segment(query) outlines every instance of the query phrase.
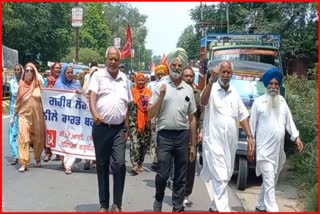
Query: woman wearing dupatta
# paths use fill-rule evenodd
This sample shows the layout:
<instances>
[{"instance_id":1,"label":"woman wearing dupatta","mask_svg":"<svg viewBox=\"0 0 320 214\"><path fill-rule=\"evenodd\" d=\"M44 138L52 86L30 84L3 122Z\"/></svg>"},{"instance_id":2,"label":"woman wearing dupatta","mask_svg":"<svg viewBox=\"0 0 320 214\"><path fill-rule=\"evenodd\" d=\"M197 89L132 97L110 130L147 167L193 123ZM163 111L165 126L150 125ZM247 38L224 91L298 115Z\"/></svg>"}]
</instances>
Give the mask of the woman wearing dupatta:
<instances>
[{"instance_id":1,"label":"woman wearing dupatta","mask_svg":"<svg viewBox=\"0 0 320 214\"><path fill-rule=\"evenodd\" d=\"M81 93L81 85L79 81L74 79L73 68L71 65L67 64L66 63L63 67L61 72L53 88L59 89L70 90L74 90L78 93ZM63 164L64 162L65 172L67 174L71 174L72 172L72 170L71 169L75 162L75 158L67 155L65 155L63 159L62 157Z\"/></svg>"},{"instance_id":2,"label":"woman wearing dupatta","mask_svg":"<svg viewBox=\"0 0 320 214\"><path fill-rule=\"evenodd\" d=\"M49 88L53 88L61 72L61 64L57 62L55 62L51 67L49 76L48 77L48 85L45 87ZM46 162L50 160L52 155L50 147L45 147L45 153L46 155L44 161ZM59 156L57 154L55 160L60 160Z\"/></svg>"},{"instance_id":3,"label":"woman wearing dupatta","mask_svg":"<svg viewBox=\"0 0 320 214\"><path fill-rule=\"evenodd\" d=\"M36 162L36 167L41 167L41 162L40 158L43 150L46 139L45 123L44 119L43 108L41 99L40 88L42 88L42 84L38 77L38 72L34 64L28 62L25 66L25 70L19 83L18 93L14 112L14 117L19 116L19 130L18 139L19 157L19 161L22 165L19 170L19 172L23 172L27 170L27 168L30 163L29 147L33 144L34 155Z\"/></svg>"},{"instance_id":4,"label":"woman wearing dupatta","mask_svg":"<svg viewBox=\"0 0 320 214\"><path fill-rule=\"evenodd\" d=\"M19 64L18 64L14 67L14 71L15 73L14 78L10 80L9 85L10 83L10 92L11 96L10 107L10 117L12 121L11 120L10 124L9 139L9 143L11 151L12 157L15 159L9 164L13 165L17 164L19 160L18 149L18 144L17 140L19 127L18 125L19 121L18 120L18 116L14 118L14 112L16 100L18 92L19 82L21 78L23 71L23 66Z\"/></svg>"},{"instance_id":5,"label":"woman wearing dupatta","mask_svg":"<svg viewBox=\"0 0 320 214\"><path fill-rule=\"evenodd\" d=\"M146 87L146 76L142 73L138 73L135 80L135 87L132 88L133 102L130 106L130 112L129 116L130 124L130 137L131 141L130 148L130 159L133 166L132 171L132 175L136 175L140 172L144 172L142 164L144 160L145 155L151 140L151 130L150 119L147 112L147 107L152 94L151 90Z\"/></svg>"}]
</instances>

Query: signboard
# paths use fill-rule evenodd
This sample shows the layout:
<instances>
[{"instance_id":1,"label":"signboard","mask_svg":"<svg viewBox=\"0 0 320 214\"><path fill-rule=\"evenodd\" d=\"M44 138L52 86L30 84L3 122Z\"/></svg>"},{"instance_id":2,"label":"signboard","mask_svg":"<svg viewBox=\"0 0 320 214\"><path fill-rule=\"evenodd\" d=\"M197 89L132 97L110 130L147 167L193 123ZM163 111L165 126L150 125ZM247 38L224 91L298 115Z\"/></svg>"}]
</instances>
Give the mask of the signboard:
<instances>
[{"instance_id":1,"label":"signboard","mask_svg":"<svg viewBox=\"0 0 320 214\"><path fill-rule=\"evenodd\" d=\"M72 9L72 27L81 27L83 23L83 9L80 7L75 7L73 8Z\"/></svg>"},{"instance_id":2,"label":"signboard","mask_svg":"<svg viewBox=\"0 0 320 214\"><path fill-rule=\"evenodd\" d=\"M120 48L121 44L121 38L114 38L114 45L116 48Z\"/></svg>"}]
</instances>

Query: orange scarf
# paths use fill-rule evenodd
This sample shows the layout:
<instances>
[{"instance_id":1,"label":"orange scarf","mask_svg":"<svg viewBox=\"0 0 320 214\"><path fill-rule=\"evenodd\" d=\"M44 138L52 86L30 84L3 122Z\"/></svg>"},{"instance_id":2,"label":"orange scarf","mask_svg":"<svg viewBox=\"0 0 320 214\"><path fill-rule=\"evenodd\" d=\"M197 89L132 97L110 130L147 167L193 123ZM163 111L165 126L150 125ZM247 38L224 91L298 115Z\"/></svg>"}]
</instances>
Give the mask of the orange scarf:
<instances>
[{"instance_id":1,"label":"orange scarf","mask_svg":"<svg viewBox=\"0 0 320 214\"><path fill-rule=\"evenodd\" d=\"M143 73L138 73L136 77L135 86L132 90L133 97L133 101L137 106L138 107L137 112L137 124L138 132L142 133L144 130L146 126L146 125L150 120L150 119L147 112L147 107L152 94L151 90L149 89L144 85L144 87L140 89L138 86L138 80L142 77L143 77L145 81L146 79Z\"/></svg>"}]
</instances>

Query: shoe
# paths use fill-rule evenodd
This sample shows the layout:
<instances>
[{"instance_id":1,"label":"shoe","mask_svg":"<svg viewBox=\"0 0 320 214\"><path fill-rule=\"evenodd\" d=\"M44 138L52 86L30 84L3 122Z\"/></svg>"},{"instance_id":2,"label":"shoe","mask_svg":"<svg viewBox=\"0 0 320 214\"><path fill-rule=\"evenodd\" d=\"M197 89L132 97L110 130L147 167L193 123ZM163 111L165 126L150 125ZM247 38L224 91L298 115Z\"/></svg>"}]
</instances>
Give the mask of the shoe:
<instances>
[{"instance_id":1,"label":"shoe","mask_svg":"<svg viewBox=\"0 0 320 214\"><path fill-rule=\"evenodd\" d=\"M97 212L109 212L109 210L103 207L100 207L99 211Z\"/></svg>"},{"instance_id":2,"label":"shoe","mask_svg":"<svg viewBox=\"0 0 320 214\"><path fill-rule=\"evenodd\" d=\"M156 172L158 168L157 165L157 163L156 162L152 162L151 166L151 170Z\"/></svg>"},{"instance_id":3,"label":"shoe","mask_svg":"<svg viewBox=\"0 0 320 214\"><path fill-rule=\"evenodd\" d=\"M85 170L89 170L90 168L90 162L91 161L87 160L84 165L83 168Z\"/></svg>"},{"instance_id":4,"label":"shoe","mask_svg":"<svg viewBox=\"0 0 320 214\"><path fill-rule=\"evenodd\" d=\"M154 200L153 207L153 211L156 212L161 212L162 208L162 201L160 201Z\"/></svg>"},{"instance_id":5,"label":"shoe","mask_svg":"<svg viewBox=\"0 0 320 214\"><path fill-rule=\"evenodd\" d=\"M256 207L255 210L255 212L267 212L267 210L263 210Z\"/></svg>"},{"instance_id":6,"label":"shoe","mask_svg":"<svg viewBox=\"0 0 320 214\"><path fill-rule=\"evenodd\" d=\"M184 198L183 205L183 206L187 207L191 207L192 203L187 196Z\"/></svg>"},{"instance_id":7,"label":"shoe","mask_svg":"<svg viewBox=\"0 0 320 214\"><path fill-rule=\"evenodd\" d=\"M65 170L65 174L69 175L73 173L72 172L71 168L66 168Z\"/></svg>"},{"instance_id":8,"label":"shoe","mask_svg":"<svg viewBox=\"0 0 320 214\"><path fill-rule=\"evenodd\" d=\"M46 162L50 161L52 154L46 154L45 159L44 157L44 162Z\"/></svg>"},{"instance_id":9,"label":"shoe","mask_svg":"<svg viewBox=\"0 0 320 214\"><path fill-rule=\"evenodd\" d=\"M24 172L27 171L27 167L24 165L22 165L19 169L18 171L20 172Z\"/></svg>"},{"instance_id":10,"label":"shoe","mask_svg":"<svg viewBox=\"0 0 320 214\"><path fill-rule=\"evenodd\" d=\"M41 161L39 160L40 161L36 161L36 167L41 167Z\"/></svg>"},{"instance_id":11,"label":"shoe","mask_svg":"<svg viewBox=\"0 0 320 214\"><path fill-rule=\"evenodd\" d=\"M141 172L145 171L144 170L143 166L141 165L138 166L138 171Z\"/></svg>"},{"instance_id":12,"label":"shoe","mask_svg":"<svg viewBox=\"0 0 320 214\"><path fill-rule=\"evenodd\" d=\"M131 175L134 176L138 175L139 171L138 170L138 166L134 166L131 171Z\"/></svg>"},{"instance_id":13,"label":"shoe","mask_svg":"<svg viewBox=\"0 0 320 214\"><path fill-rule=\"evenodd\" d=\"M210 207L209 210L209 212L218 212L220 211L214 210Z\"/></svg>"},{"instance_id":14,"label":"shoe","mask_svg":"<svg viewBox=\"0 0 320 214\"><path fill-rule=\"evenodd\" d=\"M115 204L113 204L111 210L113 212L121 212L122 211L120 207L119 209L119 206Z\"/></svg>"},{"instance_id":15,"label":"shoe","mask_svg":"<svg viewBox=\"0 0 320 214\"><path fill-rule=\"evenodd\" d=\"M8 164L13 165L14 165L18 164L19 160L20 159L14 159L13 161Z\"/></svg>"}]
</instances>

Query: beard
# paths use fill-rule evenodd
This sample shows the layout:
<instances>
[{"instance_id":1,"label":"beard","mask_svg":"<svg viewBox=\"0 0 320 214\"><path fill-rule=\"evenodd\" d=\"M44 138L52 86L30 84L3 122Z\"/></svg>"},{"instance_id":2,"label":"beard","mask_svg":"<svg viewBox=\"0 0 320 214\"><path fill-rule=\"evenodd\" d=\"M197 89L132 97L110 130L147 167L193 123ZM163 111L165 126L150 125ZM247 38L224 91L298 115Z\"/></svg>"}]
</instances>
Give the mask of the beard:
<instances>
[{"instance_id":1,"label":"beard","mask_svg":"<svg viewBox=\"0 0 320 214\"><path fill-rule=\"evenodd\" d=\"M218 80L219 84L224 87L228 87L230 83L230 79L224 79L223 81L222 77L219 77Z\"/></svg>"},{"instance_id":2,"label":"beard","mask_svg":"<svg viewBox=\"0 0 320 214\"><path fill-rule=\"evenodd\" d=\"M182 74L183 73L178 70L170 70L170 74L171 78L175 80L181 78Z\"/></svg>"},{"instance_id":3,"label":"beard","mask_svg":"<svg viewBox=\"0 0 320 214\"><path fill-rule=\"evenodd\" d=\"M277 117L278 118L279 118L280 108L280 97L279 90L275 89L267 89L267 109L270 114L273 110L276 113Z\"/></svg>"}]
</instances>

